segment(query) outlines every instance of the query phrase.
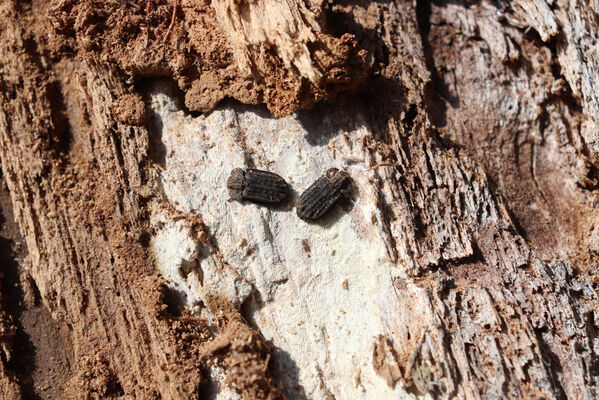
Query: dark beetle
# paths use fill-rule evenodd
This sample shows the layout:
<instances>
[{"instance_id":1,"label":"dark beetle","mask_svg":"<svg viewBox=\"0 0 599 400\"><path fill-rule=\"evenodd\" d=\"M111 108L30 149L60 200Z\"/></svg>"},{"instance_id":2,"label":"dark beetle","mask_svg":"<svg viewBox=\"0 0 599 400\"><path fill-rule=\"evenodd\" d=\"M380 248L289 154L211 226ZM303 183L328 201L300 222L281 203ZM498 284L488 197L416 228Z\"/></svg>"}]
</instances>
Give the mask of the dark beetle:
<instances>
[{"instance_id":1,"label":"dark beetle","mask_svg":"<svg viewBox=\"0 0 599 400\"><path fill-rule=\"evenodd\" d=\"M231 198L238 201L245 200L257 203L272 204L279 203L289 196L289 187L285 180L280 176L271 172L254 169L248 169L234 168L228 179L227 184Z\"/></svg>"},{"instance_id":2,"label":"dark beetle","mask_svg":"<svg viewBox=\"0 0 599 400\"><path fill-rule=\"evenodd\" d=\"M350 175L335 168L331 168L315 182L300 196L297 206L297 214L301 219L308 220L315 220L322 217L332 208L342 195L348 197L351 180Z\"/></svg>"}]
</instances>

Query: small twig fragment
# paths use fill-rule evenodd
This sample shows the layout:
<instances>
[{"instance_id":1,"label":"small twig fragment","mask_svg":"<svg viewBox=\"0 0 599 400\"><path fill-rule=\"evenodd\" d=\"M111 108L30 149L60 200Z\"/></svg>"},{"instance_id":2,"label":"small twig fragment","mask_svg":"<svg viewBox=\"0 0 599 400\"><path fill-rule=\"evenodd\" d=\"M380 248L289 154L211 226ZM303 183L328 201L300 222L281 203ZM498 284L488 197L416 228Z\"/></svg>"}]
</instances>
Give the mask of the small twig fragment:
<instances>
[{"instance_id":1,"label":"small twig fragment","mask_svg":"<svg viewBox=\"0 0 599 400\"><path fill-rule=\"evenodd\" d=\"M173 28L175 23L177 10L178 6L178 0L172 0L173 2L173 12L171 17L171 21L167 31L164 38L165 43L168 39Z\"/></svg>"},{"instance_id":2,"label":"small twig fragment","mask_svg":"<svg viewBox=\"0 0 599 400\"><path fill-rule=\"evenodd\" d=\"M386 166L399 167L399 164L395 163L383 162L385 163L380 163L373 166L369 168L368 169L368 170L372 170L381 167Z\"/></svg>"}]
</instances>

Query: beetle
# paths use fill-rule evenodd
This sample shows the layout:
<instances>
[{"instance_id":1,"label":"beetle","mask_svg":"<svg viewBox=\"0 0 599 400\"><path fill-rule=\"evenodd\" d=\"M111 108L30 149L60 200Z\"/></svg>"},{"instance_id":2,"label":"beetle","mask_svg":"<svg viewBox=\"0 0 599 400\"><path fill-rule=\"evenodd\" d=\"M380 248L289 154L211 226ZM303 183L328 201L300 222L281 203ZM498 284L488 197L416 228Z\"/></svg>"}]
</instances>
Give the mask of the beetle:
<instances>
[{"instance_id":1,"label":"beetle","mask_svg":"<svg viewBox=\"0 0 599 400\"><path fill-rule=\"evenodd\" d=\"M330 168L324 175L319 178L300 196L297 206L297 214L300 219L311 221L316 220L323 217L337 202L342 196L349 197L349 191L351 180L349 174L336 168Z\"/></svg>"},{"instance_id":2,"label":"beetle","mask_svg":"<svg viewBox=\"0 0 599 400\"><path fill-rule=\"evenodd\" d=\"M289 186L285 180L280 176L272 172L255 169L250 169L234 168L227 181L227 185L231 198L238 201L247 200L255 203L270 204L276 204L281 202L287 198L289 194Z\"/></svg>"}]
</instances>

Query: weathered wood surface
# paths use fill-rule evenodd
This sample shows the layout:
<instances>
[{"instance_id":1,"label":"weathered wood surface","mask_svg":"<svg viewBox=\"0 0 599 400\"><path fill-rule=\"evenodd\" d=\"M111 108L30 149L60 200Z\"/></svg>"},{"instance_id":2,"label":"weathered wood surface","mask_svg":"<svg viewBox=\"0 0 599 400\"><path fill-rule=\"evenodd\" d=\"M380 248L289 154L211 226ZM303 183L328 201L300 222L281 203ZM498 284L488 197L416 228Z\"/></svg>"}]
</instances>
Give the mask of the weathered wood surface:
<instances>
[{"instance_id":1,"label":"weathered wood surface","mask_svg":"<svg viewBox=\"0 0 599 400\"><path fill-rule=\"evenodd\" d=\"M86 1L54 1L52 6L3 0L0 11L0 159L15 213L30 254L24 266L54 318L69 327L73 349L72 376L64 395L77 398L194 398L198 392L222 398L276 398L279 384L287 398L341 399L426 396L445 398L511 398L590 399L599 397L599 323L596 275L599 237L597 206L598 117L597 2L491 1L404 2L342 1L328 6L309 2L201 2L183 1L170 42L162 40L170 19L169 2L135 2L114 9L141 25L138 33L126 31L135 51L131 59L119 58L120 48L107 16ZM305 224L288 204L274 209L229 202L225 182L232 167L266 168L282 175L299 193L331 166L345 169L355 181L353 204L337 207L322 224ZM190 114L180 105L173 83L128 80L118 69L133 75L172 74L186 94L185 104L204 104L208 109L226 95L249 103L266 102L278 116L353 86L361 80L356 59L370 61L369 87L340 106L321 105L276 120L260 107L228 102L209 114ZM21 384L10 365L13 322L0 301L0 381L4 398L18 398ZM197 34L208 26L215 32L204 41L229 39L228 57L217 62L199 49ZM320 76L336 77L334 61L350 63L328 95ZM268 17L276 7L288 7L283 32ZM115 39L113 59L104 44L89 43L94 36ZM201 70L217 76L218 88L205 84ZM182 60L195 52L207 56L189 65ZM357 39L334 41L349 31ZM256 86L245 86L252 75Z\"/></svg>"}]
</instances>

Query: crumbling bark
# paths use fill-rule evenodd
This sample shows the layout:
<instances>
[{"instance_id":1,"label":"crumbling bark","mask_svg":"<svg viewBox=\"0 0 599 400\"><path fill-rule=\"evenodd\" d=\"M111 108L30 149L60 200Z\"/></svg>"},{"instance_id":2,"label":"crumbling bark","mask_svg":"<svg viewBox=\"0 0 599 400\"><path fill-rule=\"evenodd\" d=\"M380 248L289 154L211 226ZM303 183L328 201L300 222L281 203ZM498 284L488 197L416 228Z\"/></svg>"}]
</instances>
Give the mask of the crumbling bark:
<instances>
[{"instance_id":1,"label":"crumbling bark","mask_svg":"<svg viewBox=\"0 0 599 400\"><path fill-rule=\"evenodd\" d=\"M70 376L62 396L66 398L191 398L216 392L223 398L373 398L383 394L406 398L414 394L445 398L598 398L599 352L596 269L599 251L599 219L597 215L598 109L597 3L557 1L344 1L328 3L300 1L145 1L96 3L82 0L55 0L50 3L3 0L0 6L0 160L16 221L27 244L28 257L19 264L26 297L38 297L68 332ZM299 225L293 211L257 209L229 203L218 185L234 162L285 171L301 184L315 179L330 162L347 169L355 180L357 193L352 210L338 211L322 226ZM19 399L28 375L10 363L20 350L11 346L19 320L0 295L0 396ZM220 101L229 96L247 104L266 104L277 118L306 107L315 107L275 121L260 108ZM284 146L301 155L301 162L273 159ZM332 316L347 323L337 330L319 317ZM343 260L340 253L357 249L368 254ZM180 94L189 110L216 111L197 116L176 103ZM171 84L150 82L157 76L173 77ZM166 36L175 5L175 28ZM320 100L341 101L339 106L324 105ZM335 243L339 236L355 242ZM360 322L341 315L360 315Z\"/></svg>"}]
</instances>

